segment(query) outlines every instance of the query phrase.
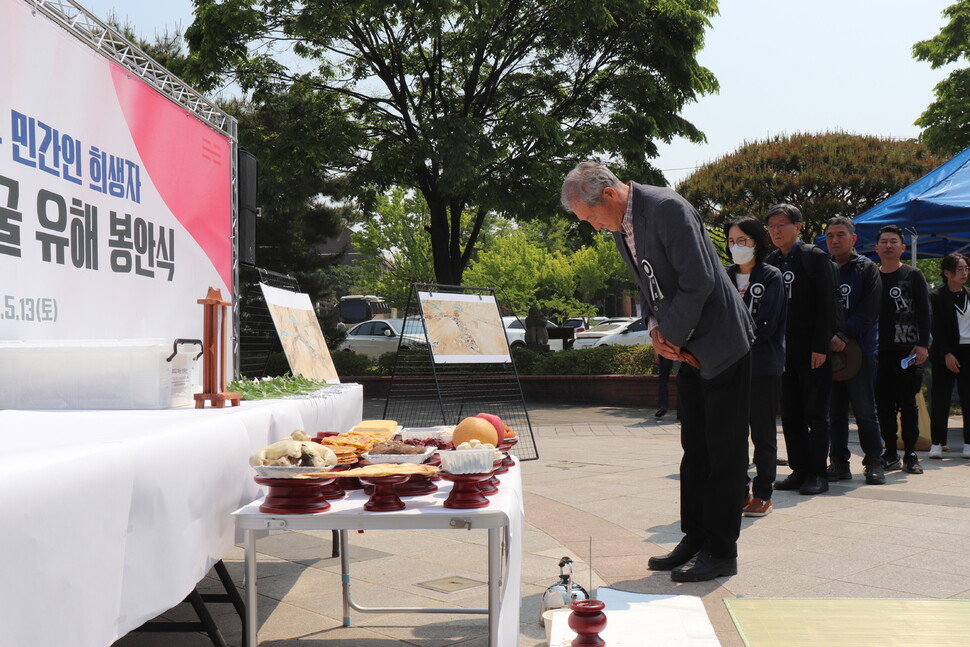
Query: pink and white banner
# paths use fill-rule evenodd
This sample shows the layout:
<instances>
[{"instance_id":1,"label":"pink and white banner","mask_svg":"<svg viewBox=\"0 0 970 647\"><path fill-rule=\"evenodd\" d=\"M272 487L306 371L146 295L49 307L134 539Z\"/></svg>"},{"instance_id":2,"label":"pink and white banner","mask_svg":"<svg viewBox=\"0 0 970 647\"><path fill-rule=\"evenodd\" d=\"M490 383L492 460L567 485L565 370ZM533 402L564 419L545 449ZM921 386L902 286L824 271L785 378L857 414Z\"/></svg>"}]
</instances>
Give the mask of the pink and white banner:
<instances>
[{"instance_id":1,"label":"pink and white banner","mask_svg":"<svg viewBox=\"0 0 970 647\"><path fill-rule=\"evenodd\" d=\"M186 109L164 97L132 73L89 48L23 0L0 0L0 175L0 340L144 338L201 337L202 307L195 302L204 297L209 286L220 288L227 301L232 294L231 183L233 144L231 139L207 126Z\"/></svg>"}]
</instances>

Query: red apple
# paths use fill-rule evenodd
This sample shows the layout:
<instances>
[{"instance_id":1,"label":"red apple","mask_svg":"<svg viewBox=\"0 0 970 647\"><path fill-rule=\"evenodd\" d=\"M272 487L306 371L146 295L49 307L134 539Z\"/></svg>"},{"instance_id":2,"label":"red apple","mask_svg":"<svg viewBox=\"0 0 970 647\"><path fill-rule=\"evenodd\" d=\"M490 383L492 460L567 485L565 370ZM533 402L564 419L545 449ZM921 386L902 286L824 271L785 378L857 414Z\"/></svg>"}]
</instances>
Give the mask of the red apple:
<instances>
[{"instance_id":1,"label":"red apple","mask_svg":"<svg viewBox=\"0 0 970 647\"><path fill-rule=\"evenodd\" d=\"M497 415L486 413L479 413L474 417L486 419L495 429L500 443L505 437L505 426L501 419Z\"/></svg>"}]
</instances>

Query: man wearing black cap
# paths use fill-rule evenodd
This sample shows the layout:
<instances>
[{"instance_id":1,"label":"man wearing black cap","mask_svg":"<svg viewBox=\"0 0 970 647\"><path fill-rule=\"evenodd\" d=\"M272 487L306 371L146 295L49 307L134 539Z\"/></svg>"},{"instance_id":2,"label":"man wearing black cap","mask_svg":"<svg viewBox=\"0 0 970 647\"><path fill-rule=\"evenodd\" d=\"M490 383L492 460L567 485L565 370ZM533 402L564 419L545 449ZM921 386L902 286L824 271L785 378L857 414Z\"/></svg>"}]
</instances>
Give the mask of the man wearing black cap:
<instances>
[{"instance_id":1,"label":"man wearing black cap","mask_svg":"<svg viewBox=\"0 0 970 647\"><path fill-rule=\"evenodd\" d=\"M827 465L830 429L829 409L832 378L831 367L827 362L831 349L831 340L837 329L837 269L828 255L816 246L802 242L799 237L802 226L802 214L794 205L782 203L769 208L765 218L770 235L777 248L765 261L781 270L787 293L786 351L785 370L782 379L782 425L792 474L774 485L777 490L797 490L804 495L815 495L828 490Z\"/></svg>"},{"instance_id":2,"label":"man wearing black cap","mask_svg":"<svg viewBox=\"0 0 970 647\"><path fill-rule=\"evenodd\" d=\"M847 342L852 341L856 343L861 356L861 365L854 376L833 382L831 400L831 429L829 481L852 479L849 463L851 454L848 447L848 409L850 401L857 426L860 444L864 454L863 464L866 483L876 485L885 483L882 455L882 440L876 411L874 386L875 382L879 308L882 289L879 269L870 259L856 254L853 247L857 238L853 221L843 215L829 219L826 234L826 246L838 267L839 288L844 314L844 324L842 330L836 333L831 342L832 350L837 353L845 351Z\"/></svg>"}]
</instances>

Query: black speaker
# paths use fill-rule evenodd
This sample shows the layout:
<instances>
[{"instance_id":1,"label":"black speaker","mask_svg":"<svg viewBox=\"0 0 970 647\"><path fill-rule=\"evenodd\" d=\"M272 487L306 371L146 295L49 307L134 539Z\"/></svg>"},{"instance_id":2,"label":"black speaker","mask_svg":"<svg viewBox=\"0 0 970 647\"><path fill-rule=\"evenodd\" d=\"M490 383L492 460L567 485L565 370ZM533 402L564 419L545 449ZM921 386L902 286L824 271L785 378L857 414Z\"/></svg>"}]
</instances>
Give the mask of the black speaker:
<instances>
[{"instance_id":1,"label":"black speaker","mask_svg":"<svg viewBox=\"0 0 970 647\"><path fill-rule=\"evenodd\" d=\"M243 149L239 149L237 159L238 176L237 193L239 211L238 218L238 245L237 250L239 262L243 264L256 265L256 227L257 205L257 162L254 155Z\"/></svg>"}]
</instances>

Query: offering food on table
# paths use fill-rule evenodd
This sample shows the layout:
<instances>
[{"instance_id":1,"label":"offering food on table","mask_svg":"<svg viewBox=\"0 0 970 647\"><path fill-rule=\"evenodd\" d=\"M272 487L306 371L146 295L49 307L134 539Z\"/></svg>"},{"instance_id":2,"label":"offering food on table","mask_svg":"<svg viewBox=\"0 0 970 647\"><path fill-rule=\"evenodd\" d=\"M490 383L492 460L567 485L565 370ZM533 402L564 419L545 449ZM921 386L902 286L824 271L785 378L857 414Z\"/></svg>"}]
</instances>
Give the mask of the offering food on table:
<instances>
[{"instance_id":1,"label":"offering food on table","mask_svg":"<svg viewBox=\"0 0 970 647\"><path fill-rule=\"evenodd\" d=\"M452 442L456 447L462 443L475 439L483 443L488 443L497 446L499 441L499 437L495 426L486 419L478 417L470 417L462 420L455 428L453 433Z\"/></svg>"},{"instance_id":2,"label":"offering food on table","mask_svg":"<svg viewBox=\"0 0 970 647\"><path fill-rule=\"evenodd\" d=\"M434 447L438 449L452 449L454 448L452 443L441 439L431 438L426 438L422 439L408 439L401 442L417 447Z\"/></svg>"},{"instance_id":3,"label":"offering food on table","mask_svg":"<svg viewBox=\"0 0 970 647\"><path fill-rule=\"evenodd\" d=\"M250 464L254 466L292 466L323 467L337 464L337 456L328 448L311 441L310 437L302 430L295 430L290 436L265 447L250 457Z\"/></svg>"},{"instance_id":4,"label":"offering food on table","mask_svg":"<svg viewBox=\"0 0 970 647\"><path fill-rule=\"evenodd\" d=\"M358 451L353 447L345 445L333 445L328 447L336 456L337 460L337 464L348 464L357 462L358 458Z\"/></svg>"},{"instance_id":5,"label":"offering food on table","mask_svg":"<svg viewBox=\"0 0 970 647\"><path fill-rule=\"evenodd\" d=\"M418 454L426 452L426 446L414 446L401 441L390 440L377 443L369 450L368 454L373 455L398 454Z\"/></svg>"},{"instance_id":6,"label":"offering food on table","mask_svg":"<svg viewBox=\"0 0 970 647\"><path fill-rule=\"evenodd\" d=\"M475 417L482 418L490 422L496 430L498 440L500 444L503 439L515 437L516 433L507 425L503 422L499 416L488 413L480 413Z\"/></svg>"},{"instance_id":7,"label":"offering food on table","mask_svg":"<svg viewBox=\"0 0 970 647\"><path fill-rule=\"evenodd\" d=\"M363 420L354 427L352 431L359 431L370 432L374 431L381 432L388 432L393 435L397 431L398 425L397 421L391 420Z\"/></svg>"},{"instance_id":8,"label":"offering food on table","mask_svg":"<svg viewBox=\"0 0 970 647\"><path fill-rule=\"evenodd\" d=\"M393 437L393 433L389 432L365 432L353 431L319 439L320 444L331 447L336 446L348 446L352 447L359 453L367 452L377 443L389 440Z\"/></svg>"},{"instance_id":9,"label":"offering food on table","mask_svg":"<svg viewBox=\"0 0 970 647\"><path fill-rule=\"evenodd\" d=\"M495 446L489 443L482 443L476 439L472 439L472 440L462 443L454 448L459 451L473 450L490 449L495 450L494 455L494 460L500 460L505 457L500 451L496 450Z\"/></svg>"},{"instance_id":10,"label":"offering food on table","mask_svg":"<svg viewBox=\"0 0 970 647\"><path fill-rule=\"evenodd\" d=\"M394 464L374 464L359 468L355 468L341 472L329 472L324 475L342 478L353 477L361 477L365 478L398 475L410 475L419 474L427 476L435 476L440 472L439 468L425 464L408 463ZM312 474L303 475L309 477L315 476Z\"/></svg>"}]
</instances>

